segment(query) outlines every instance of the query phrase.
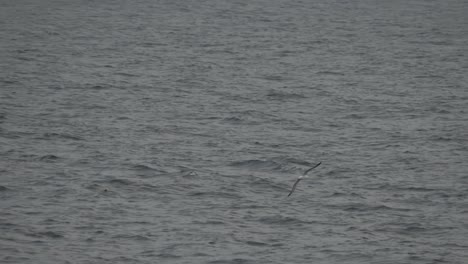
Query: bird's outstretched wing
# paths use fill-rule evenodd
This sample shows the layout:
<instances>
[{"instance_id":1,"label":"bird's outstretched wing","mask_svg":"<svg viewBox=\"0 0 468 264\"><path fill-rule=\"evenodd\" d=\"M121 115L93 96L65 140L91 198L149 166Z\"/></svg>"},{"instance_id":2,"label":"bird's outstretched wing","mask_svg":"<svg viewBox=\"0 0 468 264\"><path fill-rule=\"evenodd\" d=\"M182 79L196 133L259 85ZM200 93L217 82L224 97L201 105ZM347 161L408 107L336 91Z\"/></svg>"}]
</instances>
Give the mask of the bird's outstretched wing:
<instances>
[{"instance_id":1,"label":"bird's outstretched wing","mask_svg":"<svg viewBox=\"0 0 468 264\"><path fill-rule=\"evenodd\" d=\"M302 178L309 172L320 165L321 163L320 161L319 163L309 169L304 172L303 176L300 176L296 181L292 187L292 188L289 194L288 193L288 197L293 193L296 188L297 185Z\"/></svg>"},{"instance_id":2,"label":"bird's outstretched wing","mask_svg":"<svg viewBox=\"0 0 468 264\"><path fill-rule=\"evenodd\" d=\"M288 197L293 193L296 188L297 185L302 178L298 178L294 184L289 194L288 193Z\"/></svg>"},{"instance_id":3,"label":"bird's outstretched wing","mask_svg":"<svg viewBox=\"0 0 468 264\"><path fill-rule=\"evenodd\" d=\"M319 163L305 171L303 174L305 177L306 174L320 165L321 165L321 162L319 162Z\"/></svg>"}]
</instances>

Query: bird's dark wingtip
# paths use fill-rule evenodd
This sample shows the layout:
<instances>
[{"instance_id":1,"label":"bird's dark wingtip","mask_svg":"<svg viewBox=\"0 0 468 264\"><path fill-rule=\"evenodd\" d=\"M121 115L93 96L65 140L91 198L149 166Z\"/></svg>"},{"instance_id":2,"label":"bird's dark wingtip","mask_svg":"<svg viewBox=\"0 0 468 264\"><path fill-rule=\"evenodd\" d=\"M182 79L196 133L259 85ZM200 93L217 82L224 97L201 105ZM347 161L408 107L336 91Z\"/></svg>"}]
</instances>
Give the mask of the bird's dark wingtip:
<instances>
[{"instance_id":1,"label":"bird's dark wingtip","mask_svg":"<svg viewBox=\"0 0 468 264\"><path fill-rule=\"evenodd\" d=\"M310 168L303 173L303 175L307 175L307 173L314 169L320 165L321 165L322 162L317 163L315 166L314 166Z\"/></svg>"}]
</instances>

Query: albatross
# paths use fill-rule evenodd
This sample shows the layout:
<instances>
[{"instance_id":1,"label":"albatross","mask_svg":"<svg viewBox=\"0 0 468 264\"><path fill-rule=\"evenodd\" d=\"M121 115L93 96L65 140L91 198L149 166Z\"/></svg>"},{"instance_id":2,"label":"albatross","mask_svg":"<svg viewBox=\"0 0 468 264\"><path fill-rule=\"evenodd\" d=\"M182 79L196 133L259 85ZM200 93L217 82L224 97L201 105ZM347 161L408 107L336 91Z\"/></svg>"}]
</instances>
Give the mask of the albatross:
<instances>
[{"instance_id":1,"label":"albatross","mask_svg":"<svg viewBox=\"0 0 468 264\"><path fill-rule=\"evenodd\" d=\"M319 166L321 163L320 161L319 163L312 167L306 170L303 174L304 175L299 176L298 179L297 179L292 187L292 188L289 194L288 193L288 197L293 193L296 188L296 187L300 180L304 178L307 174L308 173L312 170Z\"/></svg>"}]
</instances>

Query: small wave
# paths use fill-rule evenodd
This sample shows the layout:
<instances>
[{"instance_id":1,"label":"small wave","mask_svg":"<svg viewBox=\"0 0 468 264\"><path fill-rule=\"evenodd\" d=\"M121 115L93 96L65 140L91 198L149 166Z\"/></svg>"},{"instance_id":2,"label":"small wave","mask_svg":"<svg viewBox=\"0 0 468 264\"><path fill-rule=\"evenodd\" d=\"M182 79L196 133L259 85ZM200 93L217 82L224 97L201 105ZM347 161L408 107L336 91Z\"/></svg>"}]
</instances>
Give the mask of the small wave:
<instances>
[{"instance_id":1,"label":"small wave","mask_svg":"<svg viewBox=\"0 0 468 264\"><path fill-rule=\"evenodd\" d=\"M234 117L228 117L223 119L222 121L230 123L240 123L244 120L243 119L238 117L232 116Z\"/></svg>"},{"instance_id":2,"label":"small wave","mask_svg":"<svg viewBox=\"0 0 468 264\"><path fill-rule=\"evenodd\" d=\"M29 235L33 237L42 238L46 237L48 238L57 239L65 237L63 235L56 232L50 231L46 231L44 232L40 232L30 233Z\"/></svg>"},{"instance_id":3,"label":"small wave","mask_svg":"<svg viewBox=\"0 0 468 264\"><path fill-rule=\"evenodd\" d=\"M244 168L255 169L273 169L273 170L282 168L281 167L281 165L273 161L269 160L258 160L254 159L252 160L248 160L233 162L229 166Z\"/></svg>"},{"instance_id":4,"label":"small wave","mask_svg":"<svg viewBox=\"0 0 468 264\"><path fill-rule=\"evenodd\" d=\"M260 218L259 220L261 223L268 224L276 224L280 225L291 224L297 225L310 223L291 217L286 217L279 215L275 215L273 216L269 216Z\"/></svg>"},{"instance_id":5,"label":"small wave","mask_svg":"<svg viewBox=\"0 0 468 264\"><path fill-rule=\"evenodd\" d=\"M437 189L422 187L401 187L397 189L407 191L424 192L428 192L437 191Z\"/></svg>"},{"instance_id":6,"label":"small wave","mask_svg":"<svg viewBox=\"0 0 468 264\"><path fill-rule=\"evenodd\" d=\"M107 182L113 185L120 185L129 186L134 184L134 182L127 179L120 179L116 178L118 179L112 179Z\"/></svg>"},{"instance_id":7,"label":"small wave","mask_svg":"<svg viewBox=\"0 0 468 264\"><path fill-rule=\"evenodd\" d=\"M406 227L401 230L405 233L406 233L423 232L427 230L427 229L420 226L415 225L411 225L411 226Z\"/></svg>"},{"instance_id":8,"label":"small wave","mask_svg":"<svg viewBox=\"0 0 468 264\"><path fill-rule=\"evenodd\" d=\"M371 205L360 203L351 203L353 204L332 205L327 205L327 207L333 209L337 209L350 212L359 212L378 211L409 211L412 209L402 208L396 208L385 205Z\"/></svg>"},{"instance_id":9,"label":"small wave","mask_svg":"<svg viewBox=\"0 0 468 264\"><path fill-rule=\"evenodd\" d=\"M238 204L230 206L229 208L232 209L267 209L272 208L269 206L259 205L258 206L257 201L249 201L249 203Z\"/></svg>"},{"instance_id":10,"label":"small wave","mask_svg":"<svg viewBox=\"0 0 468 264\"><path fill-rule=\"evenodd\" d=\"M89 190L103 192L107 192L108 190L104 187L99 184L93 183L92 184L84 185L85 188Z\"/></svg>"},{"instance_id":11,"label":"small wave","mask_svg":"<svg viewBox=\"0 0 468 264\"><path fill-rule=\"evenodd\" d=\"M95 90L101 90L108 89L112 86L106 85L92 85L92 86L88 88Z\"/></svg>"},{"instance_id":12,"label":"small wave","mask_svg":"<svg viewBox=\"0 0 468 264\"><path fill-rule=\"evenodd\" d=\"M131 120L131 118L126 116L121 116L117 117L117 120Z\"/></svg>"},{"instance_id":13,"label":"small wave","mask_svg":"<svg viewBox=\"0 0 468 264\"><path fill-rule=\"evenodd\" d=\"M367 117L359 114L350 114L348 115L347 115L343 118L348 119L364 119Z\"/></svg>"},{"instance_id":14,"label":"small wave","mask_svg":"<svg viewBox=\"0 0 468 264\"><path fill-rule=\"evenodd\" d=\"M278 171L284 173L292 173L303 172L303 168L314 166L312 165L316 165L309 162L293 158L283 157L273 157L265 160L259 159L255 159L239 161L236 161L229 164L230 166L245 169L251 170L268 171ZM299 168L295 167L299 164Z\"/></svg>"},{"instance_id":15,"label":"small wave","mask_svg":"<svg viewBox=\"0 0 468 264\"><path fill-rule=\"evenodd\" d=\"M114 74L117 75L118 75L126 77L135 77L139 76L136 74L125 72L118 72Z\"/></svg>"},{"instance_id":16,"label":"small wave","mask_svg":"<svg viewBox=\"0 0 468 264\"><path fill-rule=\"evenodd\" d=\"M65 133L46 133L40 138L43 139L54 139L58 138L70 140L74 140L78 141L83 139L82 138L78 136L73 135Z\"/></svg>"},{"instance_id":17,"label":"small wave","mask_svg":"<svg viewBox=\"0 0 468 264\"><path fill-rule=\"evenodd\" d=\"M195 221L194 224L207 225L222 225L226 224L222 221L213 220L210 220L206 221Z\"/></svg>"},{"instance_id":18,"label":"small wave","mask_svg":"<svg viewBox=\"0 0 468 264\"><path fill-rule=\"evenodd\" d=\"M284 186L276 183L273 181L267 178L258 178L248 184L252 187L256 187L265 188L269 190L274 189L281 191L285 190Z\"/></svg>"},{"instance_id":19,"label":"small wave","mask_svg":"<svg viewBox=\"0 0 468 264\"><path fill-rule=\"evenodd\" d=\"M147 171L148 170L155 170L149 166L143 165L134 165L132 168L135 170Z\"/></svg>"},{"instance_id":20,"label":"small wave","mask_svg":"<svg viewBox=\"0 0 468 264\"><path fill-rule=\"evenodd\" d=\"M284 158L283 160L286 162L300 165L308 167L311 167L315 165L316 164L314 164L310 162L295 158Z\"/></svg>"},{"instance_id":21,"label":"small wave","mask_svg":"<svg viewBox=\"0 0 468 264\"><path fill-rule=\"evenodd\" d=\"M208 263L213 264L245 264L252 263L256 263L258 262L247 259L239 258L233 258L235 259L225 260L216 260L208 262Z\"/></svg>"},{"instance_id":22,"label":"small wave","mask_svg":"<svg viewBox=\"0 0 468 264\"><path fill-rule=\"evenodd\" d=\"M49 154L47 155L46 155L39 157L40 162L41 161L50 162L54 162L58 160L59 158L58 156L50 154Z\"/></svg>"},{"instance_id":23,"label":"small wave","mask_svg":"<svg viewBox=\"0 0 468 264\"><path fill-rule=\"evenodd\" d=\"M385 184L381 184L365 186L364 188L366 189L375 190L387 190L398 191L402 191L407 192L405 191L416 192L430 192L437 191L437 189L430 188L426 187L414 186L408 186L406 187L394 185L386 183Z\"/></svg>"},{"instance_id":24,"label":"small wave","mask_svg":"<svg viewBox=\"0 0 468 264\"><path fill-rule=\"evenodd\" d=\"M243 197L237 194L224 192L217 192L213 191L203 192L197 191L199 192L192 192L187 195L192 196L196 196L194 197L204 196L216 198L222 198L235 199L239 199Z\"/></svg>"},{"instance_id":25,"label":"small wave","mask_svg":"<svg viewBox=\"0 0 468 264\"><path fill-rule=\"evenodd\" d=\"M134 165L133 164L132 169L139 171L156 171L160 172L162 171L151 167L147 165L137 164L138 165Z\"/></svg>"},{"instance_id":26,"label":"small wave","mask_svg":"<svg viewBox=\"0 0 468 264\"><path fill-rule=\"evenodd\" d=\"M337 169L332 169L325 173L326 176L331 176L335 178L352 178L349 176L349 172L352 172L352 170L347 168L335 168Z\"/></svg>"},{"instance_id":27,"label":"small wave","mask_svg":"<svg viewBox=\"0 0 468 264\"><path fill-rule=\"evenodd\" d=\"M263 76L260 78L270 81L274 81L281 82L286 80L288 79L282 76L276 75L265 75L267 76Z\"/></svg>"},{"instance_id":28,"label":"small wave","mask_svg":"<svg viewBox=\"0 0 468 264\"><path fill-rule=\"evenodd\" d=\"M430 138L432 141L445 142L452 141L455 139L443 136L434 136Z\"/></svg>"},{"instance_id":29,"label":"small wave","mask_svg":"<svg viewBox=\"0 0 468 264\"><path fill-rule=\"evenodd\" d=\"M161 253L156 256L162 258L166 259L170 259L181 258L181 256L176 255L168 253Z\"/></svg>"},{"instance_id":30,"label":"small wave","mask_svg":"<svg viewBox=\"0 0 468 264\"><path fill-rule=\"evenodd\" d=\"M0 135L1 137L9 139L17 139L23 137L27 137L31 135L32 135L32 133L19 131L6 131L2 129L4 131L0 131L1 132Z\"/></svg>"},{"instance_id":31,"label":"small wave","mask_svg":"<svg viewBox=\"0 0 468 264\"><path fill-rule=\"evenodd\" d=\"M421 79L444 79L445 77L441 75L436 75L428 74L426 75L418 75L414 76L414 78Z\"/></svg>"},{"instance_id":32,"label":"small wave","mask_svg":"<svg viewBox=\"0 0 468 264\"><path fill-rule=\"evenodd\" d=\"M254 246L269 246L269 244L261 242L255 241L247 241L245 242L247 245Z\"/></svg>"},{"instance_id":33,"label":"small wave","mask_svg":"<svg viewBox=\"0 0 468 264\"><path fill-rule=\"evenodd\" d=\"M107 106L103 105L95 104L90 105L86 106L89 108L87 109L99 109L99 110L103 109L107 109Z\"/></svg>"},{"instance_id":34,"label":"small wave","mask_svg":"<svg viewBox=\"0 0 468 264\"><path fill-rule=\"evenodd\" d=\"M209 257L210 255L206 253L201 252L197 252L192 255L195 257Z\"/></svg>"},{"instance_id":35,"label":"small wave","mask_svg":"<svg viewBox=\"0 0 468 264\"><path fill-rule=\"evenodd\" d=\"M427 231L427 229L423 227L422 227L418 224L407 224L401 223L397 225L388 224L384 227L375 229L378 231L396 233L408 235L410 234L419 233Z\"/></svg>"},{"instance_id":36,"label":"small wave","mask_svg":"<svg viewBox=\"0 0 468 264\"><path fill-rule=\"evenodd\" d=\"M331 75L342 76L345 74L341 72L329 71L318 71L320 72L316 72L316 74L321 75Z\"/></svg>"},{"instance_id":37,"label":"small wave","mask_svg":"<svg viewBox=\"0 0 468 264\"><path fill-rule=\"evenodd\" d=\"M2 192L10 190L10 189L4 186L1 186L0 184L0 192Z\"/></svg>"},{"instance_id":38,"label":"small wave","mask_svg":"<svg viewBox=\"0 0 468 264\"><path fill-rule=\"evenodd\" d=\"M150 240L150 238L146 236L140 235L134 235L124 234L121 234L113 236L113 238L120 239L131 240L142 241L146 241Z\"/></svg>"},{"instance_id":39,"label":"small wave","mask_svg":"<svg viewBox=\"0 0 468 264\"><path fill-rule=\"evenodd\" d=\"M137 260L138 259L125 256L119 256L115 257L110 257L104 260L107 260L111 263L137 263ZM105 258L100 258L103 259Z\"/></svg>"},{"instance_id":40,"label":"small wave","mask_svg":"<svg viewBox=\"0 0 468 264\"><path fill-rule=\"evenodd\" d=\"M148 165L142 164L138 164L134 165L130 165L130 170L131 170L135 171L137 176L144 178L149 178L157 176L168 175L167 171L161 170Z\"/></svg>"},{"instance_id":41,"label":"small wave","mask_svg":"<svg viewBox=\"0 0 468 264\"><path fill-rule=\"evenodd\" d=\"M431 41L425 42L425 44L428 43L426 44L441 46L449 45L453 45L454 44L450 41L444 40L440 41ZM442 76L441 78L443 78Z\"/></svg>"},{"instance_id":42,"label":"small wave","mask_svg":"<svg viewBox=\"0 0 468 264\"><path fill-rule=\"evenodd\" d=\"M305 96L300 94L284 92L280 91L270 91L267 95L268 98L273 99L279 100L292 99L301 99L305 98Z\"/></svg>"},{"instance_id":43,"label":"small wave","mask_svg":"<svg viewBox=\"0 0 468 264\"><path fill-rule=\"evenodd\" d=\"M197 172L193 170L190 170L186 171L182 171L181 174L182 172L182 177L185 178L189 179L190 178L194 178L199 176Z\"/></svg>"},{"instance_id":44,"label":"small wave","mask_svg":"<svg viewBox=\"0 0 468 264\"><path fill-rule=\"evenodd\" d=\"M328 196L331 197L353 197L364 198L364 196L360 194L353 192L349 193L341 192L334 192Z\"/></svg>"}]
</instances>

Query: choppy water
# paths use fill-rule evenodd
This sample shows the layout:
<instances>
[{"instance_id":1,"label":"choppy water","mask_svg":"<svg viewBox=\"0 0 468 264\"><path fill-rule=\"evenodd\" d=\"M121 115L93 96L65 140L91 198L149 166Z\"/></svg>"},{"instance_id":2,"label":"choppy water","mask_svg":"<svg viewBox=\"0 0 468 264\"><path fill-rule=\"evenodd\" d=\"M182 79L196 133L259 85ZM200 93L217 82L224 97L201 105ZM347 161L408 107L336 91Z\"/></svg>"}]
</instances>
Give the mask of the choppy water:
<instances>
[{"instance_id":1,"label":"choppy water","mask_svg":"<svg viewBox=\"0 0 468 264\"><path fill-rule=\"evenodd\" d=\"M0 2L0 263L409 263L468 263L468 2L460 0L446 1L337 1L260 0L246 1L111 1L9 0ZM323 162L290 198L286 197L297 176L310 165Z\"/></svg>"}]
</instances>

